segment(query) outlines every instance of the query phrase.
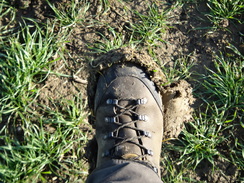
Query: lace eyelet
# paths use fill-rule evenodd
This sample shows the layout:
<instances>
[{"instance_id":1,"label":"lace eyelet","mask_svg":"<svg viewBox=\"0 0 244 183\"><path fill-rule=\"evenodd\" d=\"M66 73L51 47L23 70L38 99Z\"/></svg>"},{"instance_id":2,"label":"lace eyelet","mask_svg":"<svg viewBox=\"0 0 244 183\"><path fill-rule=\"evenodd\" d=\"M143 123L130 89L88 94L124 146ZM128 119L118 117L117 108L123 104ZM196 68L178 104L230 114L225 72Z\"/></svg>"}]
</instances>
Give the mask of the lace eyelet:
<instances>
[{"instance_id":1,"label":"lace eyelet","mask_svg":"<svg viewBox=\"0 0 244 183\"><path fill-rule=\"evenodd\" d=\"M105 151L107 152L102 153L102 157L106 157L110 156L110 151Z\"/></svg>"},{"instance_id":2,"label":"lace eyelet","mask_svg":"<svg viewBox=\"0 0 244 183\"><path fill-rule=\"evenodd\" d=\"M139 118L136 120L142 121L146 121L144 122L148 121L148 116L146 115L138 115L137 117Z\"/></svg>"},{"instance_id":3,"label":"lace eyelet","mask_svg":"<svg viewBox=\"0 0 244 183\"><path fill-rule=\"evenodd\" d=\"M113 123L117 122L116 119L116 117L105 117L105 122L109 123Z\"/></svg>"},{"instance_id":4,"label":"lace eyelet","mask_svg":"<svg viewBox=\"0 0 244 183\"><path fill-rule=\"evenodd\" d=\"M146 148L145 153L151 156L153 156L153 151L148 149L147 150Z\"/></svg>"},{"instance_id":5,"label":"lace eyelet","mask_svg":"<svg viewBox=\"0 0 244 183\"><path fill-rule=\"evenodd\" d=\"M114 132L110 132L102 138L105 140L106 140L106 139L115 137L113 133Z\"/></svg>"},{"instance_id":6,"label":"lace eyelet","mask_svg":"<svg viewBox=\"0 0 244 183\"><path fill-rule=\"evenodd\" d=\"M138 99L137 102L138 105L143 105L147 103L147 99L145 98L141 98L143 99Z\"/></svg>"},{"instance_id":7,"label":"lace eyelet","mask_svg":"<svg viewBox=\"0 0 244 183\"><path fill-rule=\"evenodd\" d=\"M141 131L140 134L146 137L147 137L151 138L152 136L150 132L146 131Z\"/></svg>"},{"instance_id":8,"label":"lace eyelet","mask_svg":"<svg viewBox=\"0 0 244 183\"><path fill-rule=\"evenodd\" d=\"M116 99L107 99L106 102L106 104L110 105L113 104L114 105L118 105L118 100Z\"/></svg>"}]
</instances>

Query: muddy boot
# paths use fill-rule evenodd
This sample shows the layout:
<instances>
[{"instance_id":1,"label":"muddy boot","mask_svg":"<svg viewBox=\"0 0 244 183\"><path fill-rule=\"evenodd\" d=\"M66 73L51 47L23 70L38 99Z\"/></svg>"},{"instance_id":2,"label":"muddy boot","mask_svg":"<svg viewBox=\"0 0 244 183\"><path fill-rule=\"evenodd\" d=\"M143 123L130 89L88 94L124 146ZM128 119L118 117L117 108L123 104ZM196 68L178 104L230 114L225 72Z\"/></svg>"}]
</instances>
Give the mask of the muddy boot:
<instances>
[{"instance_id":1,"label":"muddy boot","mask_svg":"<svg viewBox=\"0 0 244 183\"><path fill-rule=\"evenodd\" d=\"M136 65L129 63L125 64L116 64L103 72L100 77L97 86L95 100L96 132L96 136L98 147L97 168L101 167L108 161L112 159L121 159L141 163L153 169L156 173L160 174L160 156L163 131L163 113L161 97L153 83L143 69Z\"/></svg>"}]
</instances>

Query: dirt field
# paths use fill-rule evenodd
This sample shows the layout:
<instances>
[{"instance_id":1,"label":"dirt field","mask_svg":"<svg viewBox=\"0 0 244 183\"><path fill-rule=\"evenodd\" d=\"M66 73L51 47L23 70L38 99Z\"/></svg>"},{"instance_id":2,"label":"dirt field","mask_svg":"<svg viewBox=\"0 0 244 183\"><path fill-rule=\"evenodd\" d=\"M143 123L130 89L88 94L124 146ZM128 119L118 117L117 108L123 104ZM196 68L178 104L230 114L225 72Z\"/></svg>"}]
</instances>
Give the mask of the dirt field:
<instances>
[{"instance_id":1,"label":"dirt field","mask_svg":"<svg viewBox=\"0 0 244 183\"><path fill-rule=\"evenodd\" d=\"M192 119L191 114L193 110L198 108L201 103L201 98L193 97L192 91L197 85L194 79L197 75L206 73L206 68L213 68L213 57L220 52L225 52L229 43L235 46L244 54L243 36L244 32L243 25L230 22L223 22L222 27L215 31L209 28L214 26L204 14L210 10L203 1L199 3L190 3L183 6L172 9L169 13L167 23L167 27L163 36L163 42L158 42L158 46L153 49L156 56L165 67L172 67L177 59L184 57L194 64L191 70L192 74L191 79L186 80L180 80L170 85L164 86L158 85L161 90L164 102L165 110L165 139L177 137L184 126L183 124ZM106 39L114 39L108 27L113 27L113 29L125 36L125 40L129 40L128 23L138 21L130 11L125 11L120 2L115 0L111 0L109 7L104 13L101 13L101 1L97 0L90 0L90 9L86 12L83 23L73 25L65 45L66 50L64 55L64 59L57 61L53 68L54 71L66 75L71 75L75 74L76 78L62 77L51 75L42 83L38 87L42 88L39 96L37 99L41 105L46 105L53 109L58 106L50 102L50 99L57 102L64 99L71 99L81 91L83 100L86 103L89 97L90 106L92 106L92 96L94 95L95 75L88 76L94 71L89 65L92 60L112 60L115 62L122 59L118 56L121 54L125 61L134 61L148 68L148 71L151 75L156 67L150 68L150 59L148 47L141 45L141 51L133 51L133 49L127 47L122 49L112 51L106 54L94 52L88 45L92 45L105 38L100 35L105 35ZM219 157L215 159L217 169L214 174L210 163L206 161L202 162L195 170L188 170L187 175L198 182L236 182L238 177L244 176L243 171L239 170L233 165L225 160ZM17 16L16 27L23 17L32 18L41 23L54 19L55 14L46 1L40 0L15 0L11 3L17 10ZM147 13L148 4L153 1L137 0L127 0L126 7L130 10L136 10L141 13ZM95 157L96 151L96 144L92 140L86 150L86 157L82 158L89 163L91 172L94 168ZM174 2L169 0L164 3L154 2L158 3L161 10L166 10L172 8ZM58 7L70 5L70 0L49 0L53 3ZM157 75L153 76L154 81L160 83L169 81L162 74L159 81ZM90 139L92 139L94 133L90 126L83 126L84 129L90 131ZM178 158L178 154L172 154L172 161ZM167 175L167 171L162 167L162 176ZM45 177L51 179L47 182L59 182L51 177ZM1 20L2 25L8 20ZM52 131L52 128L47 126L48 130ZM98 70L106 66L102 65ZM94 20L100 23L93 23Z\"/></svg>"}]
</instances>

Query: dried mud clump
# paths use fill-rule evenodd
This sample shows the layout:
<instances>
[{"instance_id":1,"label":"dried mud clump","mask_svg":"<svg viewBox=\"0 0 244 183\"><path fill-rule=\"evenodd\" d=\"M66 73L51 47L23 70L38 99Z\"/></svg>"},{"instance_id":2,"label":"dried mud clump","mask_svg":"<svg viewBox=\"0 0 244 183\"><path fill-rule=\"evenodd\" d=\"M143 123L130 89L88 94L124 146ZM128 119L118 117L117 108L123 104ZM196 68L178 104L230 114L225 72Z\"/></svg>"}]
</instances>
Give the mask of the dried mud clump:
<instances>
[{"instance_id":1,"label":"dried mud clump","mask_svg":"<svg viewBox=\"0 0 244 183\"><path fill-rule=\"evenodd\" d=\"M195 100L192 95L192 89L189 83L188 83L184 80L180 80L180 81L176 83L172 83L171 85L165 87L164 91L163 92L162 98L164 106L164 137L165 139L170 138L176 138L182 130L184 122L188 122L188 121L192 120L192 114L191 116L193 110L191 107Z\"/></svg>"},{"instance_id":2,"label":"dried mud clump","mask_svg":"<svg viewBox=\"0 0 244 183\"><path fill-rule=\"evenodd\" d=\"M184 126L184 123L192 119L192 110L191 106L194 101L192 94L192 90L191 86L187 82L183 80L173 83L169 85L164 85L168 82L164 74L158 64L145 52L126 47L127 48L122 48L111 51L103 55L91 62L89 81L87 91L88 89L88 97L90 108L93 109L93 107L96 85L99 75L102 71L108 68L113 64L131 62L139 65L145 68L151 79L156 85L161 94L164 107L164 139L173 138L178 136ZM92 125L95 120L91 120Z\"/></svg>"}]
</instances>

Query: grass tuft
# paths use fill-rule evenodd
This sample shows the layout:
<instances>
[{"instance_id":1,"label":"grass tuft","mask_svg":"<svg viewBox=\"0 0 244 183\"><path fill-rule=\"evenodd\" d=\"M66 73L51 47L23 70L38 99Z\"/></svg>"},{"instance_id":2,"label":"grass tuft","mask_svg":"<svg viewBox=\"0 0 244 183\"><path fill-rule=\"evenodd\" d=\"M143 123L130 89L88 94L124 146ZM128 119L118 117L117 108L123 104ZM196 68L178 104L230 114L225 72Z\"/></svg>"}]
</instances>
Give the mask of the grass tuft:
<instances>
[{"instance_id":1,"label":"grass tuft","mask_svg":"<svg viewBox=\"0 0 244 183\"><path fill-rule=\"evenodd\" d=\"M126 39L125 35L121 34L123 33L118 32L112 27L108 26L108 29L107 29L109 37L99 32L97 33L101 38L98 39L94 42L96 43L88 44L87 43L87 47L93 51L91 52L98 53L106 53L111 50L116 49L123 47L129 46L132 47L136 47L136 45L137 43L132 41L131 39L129 40Z\"/></svg>"},{"instance_id":2,"label":"grass tuft","mask_svg":"<svg viewBox=\"0 0 244 183\"><path fill-rule=\"evenodd\" d=\"M60 6L52 4L47 0L48 3L50 7L51 7L55 14L55 18L60 22L60 26L63 28L73 27L77 24L81 24L85 21L85 17L86 13L90 7L90 4L86 2L80 2L76 0L71 0L70 4L67 4L67 6L60 5Z\"/></svg>"},{"instance_id":3,"label":"grass tuft","mask_svg":"<svg viewBox=\"0 0 244 183\"><path fill-rule=\"evenodd\" d=\"M5 141L5 145L0 146L1 155L0 156L0 180L10 182L18 182L19 180L37 182L41 180L45 182L47 181L44 175L55 175L60 178L65 179L64 175L69 176L71 173L76 176L83 177L87 175L87 169L79 167L72 167L73 162L80 162L79 158L84 152L83 145L88 142L87 132L80 130L79 125L84 124L84 120L87 116L83 108L84 105L81 100L81 96L79 96L73 101L68 101L64 101L66 111L69 115L68 119L64 119L63 115L58 109L57 111L45 109L45 110L49 117L31 115L27 116L21 115L21 129L24 133L24 141L17 141L9 136L2 136L1 138ZM63 177L58 174L61 169L67 173L62 173ZM38 121L33 121L34 118Z\"/></svg>"},{"instance_id":4,"label":"grass tuft","mask_svg":"<svg viewBox=\"0 0 244 183\"><path fill-rule=\"evenodd\" d=\"M183 132L184 135L180 141L182 144L182 146L178 146L178 150L183 153L179 159L180 163L189 162L188 166L196 168L203 160L207 160L214 166L214 161L216 156L221 156L217 148L221 144L225 141L225 137L221 136L220 134L223 129L223 125L221 123L225 120L222 112L219 114L217 108L214 114L213 108L211 111L212 117L207 115L208 111L199 114L199 116L195 116L194 121L187 124L186 128Z\"/></svg>"},{"instance_id":5,"label":"grass tuft","mask_svg":"<svg viewBox=\"0 0 244 183\"><path fill-rule=\"evenodd\" d=\"M8 39L8 42L1 46L5 50L0 56L0 65L1 69L0 78L1 84L0 88L1 92L1 97L0 101L1 111L4 114L10 113L16 111L27 111L30 104L32 100L36 95L38 91L35 87L35 83L39 83L43 81L47 76L50 70L51 63L56 61L51 59L55 54L58 48L59 44L58 42L54 43L55 38L53 30L44 30L35 23L35 31L31 31L32 27L25 24L23 24L20 32L14 36Z\"/></svg>"},{"instance_id":6,"label":"grass tuft","mask_svg":"<svg viewBox=\"0 0 244 183\"><path fill-rule=\"evenodd\" d=\"M135 17L135 23L131 23L130 28L128 28L132 33L133 38L131 39L134 41L150 46L158 46L158 42L165 42L162 38L162 34L164 34L165 33L168 26L167 25L167 11L163 11L159 10L159 8L154 2L153 4L148 6L149 9L147 14L143 14L138 12L139 11L134 11Z\"/></svg>"},{"instance_id":7,"label":"grass tuft","mask_svg":"<svg viewBox=\"0 0 244 183\"><path fill-rule=\"evenodd\" d=\"M229 114L230 119L234 120L233 118L237 112L241 112L244 104L244 77L243 73L244 65L244 57L235 47L231 46L230 48L235 54L230 54L225 57L221 54L215 58L214 62L215 66L215 70L208 69L209 74L204 77L203 87L206 89L202 92L208 96L210 101L214 100L217 107L224 110L228 111L232 114Z\"/></svg>"},{"instance_id":8,"label":"grass tuft","mask_svg":"<svg viewBox=\"0 0 244 183\"><path fill-rule=\"evenodd\" d=\"M5 42L1 44L1 48L5 50L0 54L0 65L1 69L0 76L0 106L1 120L0 143L0 180L7 182L31 181L33 182L44 181L47 174L55 174L59 176L57 171L65 165L66 169L71 166L69 162L74 162L78 160L78 156L84 153L83 146L87 139L87 132L80 130L80 125L84 123L86 116L84 112L81 96L75 100L65 102L65 107L66 117L63 116L60 111L46 110L44 112L45 116L41 115L40 111L35 111L34 106L39 106L34 102L39 93L37 85L45 80L51 71L51 65L59 59L52 59L62 46L63 40L56 41L58 35L54 33L54 25L46 27L39 27L36 23L32 26L25 24L20 25L21 28L19 32L12 36ZM74 171L77 176L83 176L87 174L87 169ZM53 129L51 132L46 129ZM69 168L73 171L75 169Z\"/></svg>"},{"instance_id":9,"label":"grass tuft","mask_svg":"<svg viewBox=\"0 0 244 183\"><path fill-rule=\"evenodd\" d=\"M216 0L208 0L208 2L207 4L211 11L211 14L208 16L215 25L218 25L224 21L229 20L235 20L239 22L239 23L243 23L240 16L242 16L244 12L244 2L241 0L220 0L222 1Z\"/></svg>"},{"instance_id":10,"label":"grass tuft","mask_svg":"<svg viewBox=\"0 0 244 183\"><path fill-rule=\"evenodd\" d=\"M191 70L194 65L195 65L194 60L195 59L192 59L191 55L187 55L189 56L183 56L179 58L174 61L172 66L166 66L167 63L165 63L162 67L163 72L164 72L168 82L171 83L172 83L179 80L184 79L189 79L191 76L192 72Z\"/></svg>"},{"instance_id":11,"label":"grass tuft","mask_svg":"<svg viewBox=\"0 0 244 183\"><path fill-rule=\"evenodd\" d=\"M4 42L6 38L6 35L12 31L12 29L10 25L15 21L16 13L15 9L9 5L7 1L5 0L0 0L0 21L5 20L5 22L2 26L1 23L3 22L0 22L0 42ZM2 46L1 44L0 45L1 46ZM0 48L1 50L1 47Z\"/></svg>"}]
</instances>

